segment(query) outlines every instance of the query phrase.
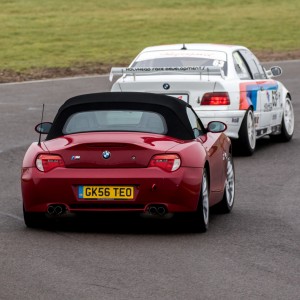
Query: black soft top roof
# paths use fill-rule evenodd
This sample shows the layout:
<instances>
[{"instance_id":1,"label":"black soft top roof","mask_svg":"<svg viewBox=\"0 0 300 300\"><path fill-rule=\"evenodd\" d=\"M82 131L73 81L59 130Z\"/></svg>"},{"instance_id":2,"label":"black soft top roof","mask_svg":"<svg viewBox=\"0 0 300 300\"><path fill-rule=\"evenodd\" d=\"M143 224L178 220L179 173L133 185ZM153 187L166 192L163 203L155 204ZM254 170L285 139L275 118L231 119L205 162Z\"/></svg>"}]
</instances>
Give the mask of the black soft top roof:
<instances>
[{"instance_id":1,"label":"black soft top roof","mask_svg":"<svg viewBox=\"0 0 300 300\"><path fill-rule=\"evenodd\" d=\"M186 107L191 107L190 105L183 101L176 98L160 94L129 92L107 92L105 93L99 93L80 95L69 99L59 109L55 118L51 129L46 139L49 140L63 135L62 130L65 123L70 115L81 111L119 109L152 111L160 113L166 119L168 130L167 135L184 140L195 139L194 134L187 116Z\"/></svg>"}]
</instances>

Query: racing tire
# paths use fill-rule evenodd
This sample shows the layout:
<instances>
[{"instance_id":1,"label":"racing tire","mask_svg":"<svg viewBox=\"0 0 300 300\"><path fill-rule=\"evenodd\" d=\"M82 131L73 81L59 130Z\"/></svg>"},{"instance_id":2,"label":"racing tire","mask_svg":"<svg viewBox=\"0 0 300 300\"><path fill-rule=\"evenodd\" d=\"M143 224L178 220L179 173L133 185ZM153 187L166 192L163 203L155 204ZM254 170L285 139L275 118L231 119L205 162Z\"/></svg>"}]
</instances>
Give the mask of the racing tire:
<instances>
[{"instance_id":1,"label":"racing tire","mask_svg":"<svg viewBox=\"0 0 300 300\"><path fill-rule=\"evenodd\" d=\"M198 206L197 211L194 215L192 224L193 226L193 231L198 232L206 232L208 228L209 222L209 211L210 213L209 204L209 182L207 172L208 171L204 168L203 170L201 188Z\"/></svg>"},{"instance_id":2,"label":"racing tire","mask_svg":"<svg viewBox=\"0 0 300 300\"><path fill-rule=\"evenodd\" d=\"M238 142L234 144L239 148L237 149L239 153L245 156L250 156L254 153L256 145L256 134L254 117L254 113L251 107L246 112L239 131L239 137Z\"/></svg>"},{"instance_id":3,"label":"racing tire","mask_svg":"<svg viewBox=\"0 0 300 300\"><path fill-rule=\"evenodd\" d=\"M38 228L43 226L44 224L45 226L46 220L45 215L42 213L30 212L26 212L24 206L23 209L23 213L24 221L25 225L29 228Z\"/></svg>"},{"instance_id":4,"label":"racing tire","mask_svg":"<svg viewBox=\"0 0 300 300\"><path fill-rule=\"evenodd\" d=\"M214 208L216 212L224 214L229 213L230 213L232 209L234 204L235 194L235 171L234 166L233 159L231 154L230 153L227 160L226 177L224 190L224 194L222 199Z\"/></svg>"},{"instance_id":5,"label":"racing tire","mask_svg":"<svg viewBox=\"0 0 300 300\"><path fill-rule=\"evenodd\" d=\"M281 130L280 134L276 135L270 135L271 140L275 142L287 142L291 140L294 132L294 112L292 103L291 99L287 96L286 101L284 108L282 120L281 125Z\"/></svg>"}]
</instances>

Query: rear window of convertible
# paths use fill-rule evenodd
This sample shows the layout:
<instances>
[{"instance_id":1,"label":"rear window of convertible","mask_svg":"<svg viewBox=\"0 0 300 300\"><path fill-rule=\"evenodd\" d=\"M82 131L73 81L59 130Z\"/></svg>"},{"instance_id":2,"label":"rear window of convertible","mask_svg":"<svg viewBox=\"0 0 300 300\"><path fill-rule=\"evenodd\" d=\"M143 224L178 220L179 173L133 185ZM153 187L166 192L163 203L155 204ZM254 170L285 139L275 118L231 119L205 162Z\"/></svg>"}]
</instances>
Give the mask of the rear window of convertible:
<instances>
[{"instance_id":1,"label":"rear window of convertible","mask_svg":"<svg viewBox=\"0 0 300 300\"><path fill-rule=\"evenodd\" d=\"M124 131L145 132L161 134L167 134L167 126L164 118L160 113L146 111L124 110L94 110L92 111L85 111L72 114L67 120L63 128L63 134L69 134L83 132L108 131Z\"/></svg>"}]
</instances>

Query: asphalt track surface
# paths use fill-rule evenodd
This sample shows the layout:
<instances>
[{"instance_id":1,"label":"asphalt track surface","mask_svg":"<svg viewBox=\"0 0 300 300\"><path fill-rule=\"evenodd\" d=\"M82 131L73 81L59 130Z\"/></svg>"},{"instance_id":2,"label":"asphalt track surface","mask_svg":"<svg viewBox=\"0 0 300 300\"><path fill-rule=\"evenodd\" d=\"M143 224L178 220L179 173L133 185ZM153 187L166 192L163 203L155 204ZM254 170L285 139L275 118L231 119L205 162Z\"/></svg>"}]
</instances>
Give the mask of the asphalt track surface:
<instances>
[{"instance_id":1,"label":"asphalt track surface","mask_svg":"<svg viewBox=\"0 0 300 300\"><path fill-rule=\"evenodd\" d=\"M110 85L107 76L103 76L0 85L0 196L0 299L294 299L300 299L300 210L299 206L300 184L300 126L298 121L300 110L299 74L300 61L275 63L283 67L284 74L280 79L292 93L296 122L294 138L289 144L272 144L268 138L259 141L253 157L234 157L236 170L236 202L232 213L228 215L212 215L209 231L204 234L191 233L185 225L168 222L151 222L147 220L125 219L99 221L95 218L72 220L60 223L51 228L33 230L26 228L23 222L20 186L20 169L24 153L31 142L38 140L33 128L40 120L42 103L46 104L44 120L52 120L58 108L67 98L78 94L110 90Z\"/></svg>"}]
</instances>

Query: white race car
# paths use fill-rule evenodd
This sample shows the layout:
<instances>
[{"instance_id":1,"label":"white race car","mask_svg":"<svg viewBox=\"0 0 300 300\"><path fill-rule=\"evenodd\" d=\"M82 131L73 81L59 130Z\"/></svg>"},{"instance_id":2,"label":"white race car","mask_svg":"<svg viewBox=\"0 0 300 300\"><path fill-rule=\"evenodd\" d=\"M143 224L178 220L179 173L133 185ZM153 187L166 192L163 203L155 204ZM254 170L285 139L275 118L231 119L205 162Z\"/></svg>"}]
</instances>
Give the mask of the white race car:
<instances>
[{"instance_id":1,"label":"white race car","mask_svg":"<svg viewBox=\"0 0 300 300\"><path fill-rule=\"evenodd\" d=\"M282 71L280 67L273 67L269 70L265 70L252 52L243 46L208 44L179 44L173 45L150 47L143 50L133 61L128 68L111 68L110 80L116 75L123 75L112 85L112 91L117 92L138 91L142 92L161 93L179 98L193 106L205 126L211 121L221 121L227 124L226 135L235 140L243 154L250 155L255 151L256 139L266 135L277 141L289 141L292 137L294 130L294 113L290 93L281 82L277 81L271 78L281 75Z\"/></svg>"}]
</instances>

